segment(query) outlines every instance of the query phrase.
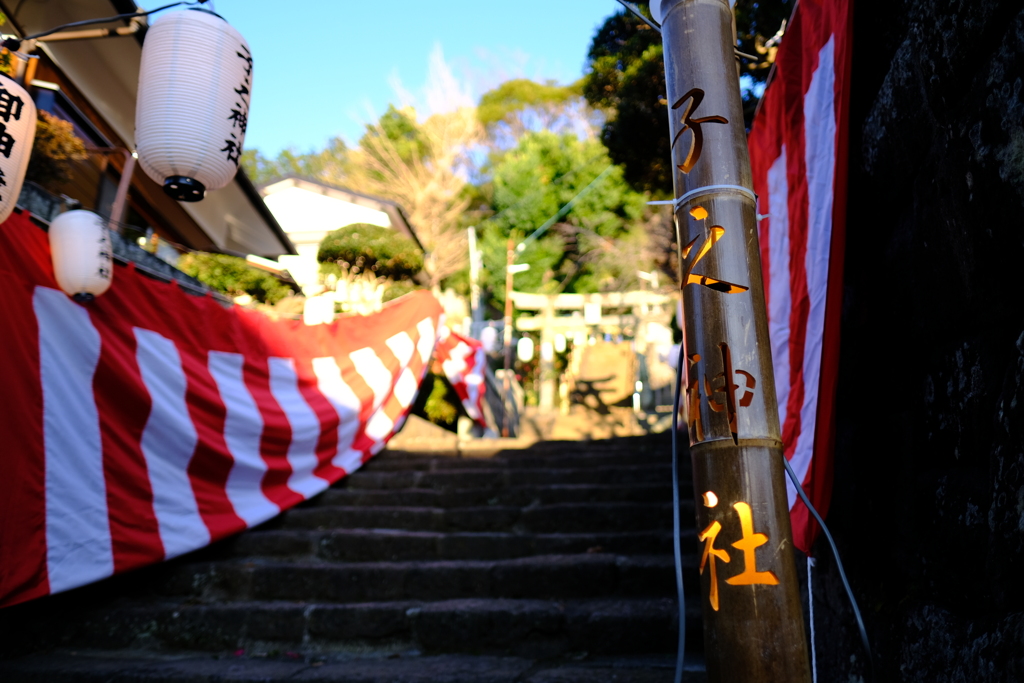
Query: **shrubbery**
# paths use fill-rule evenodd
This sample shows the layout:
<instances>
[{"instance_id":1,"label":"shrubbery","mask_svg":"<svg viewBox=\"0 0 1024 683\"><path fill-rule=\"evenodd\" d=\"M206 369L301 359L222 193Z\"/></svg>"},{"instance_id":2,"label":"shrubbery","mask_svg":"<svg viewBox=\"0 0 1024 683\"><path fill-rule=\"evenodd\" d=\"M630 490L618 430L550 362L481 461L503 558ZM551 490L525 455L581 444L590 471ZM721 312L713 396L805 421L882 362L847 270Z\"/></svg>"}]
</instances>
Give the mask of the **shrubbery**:
<instances>
[{"instance_id":1,"label":"shrubbery","mask_svg":"<svg viewBox=\"0 0 1024 683\"><path fill-rule=\"evenodd\" d=\"M368 224L353 224L329 233L321 243L317 257L324 273L334 273L340 277L352 274L369 273L395 281L410 280L423 270L424 265L423 256L414 241L390 229Z\"/></svg>"},{"instance_id":2,"label":"shrubbery","mask_svg":"<svg viewBox=\"0 0 1024 683\"><path fill-rule=\"evenodd\" d=\"M32 153L26 173L26 180L35 182L52 191L58 185L71 179L72 162L85 160L87 156L83 141L75 135L72 124L49 114L45 111L39 111L38 115Z\"/></svg>"},{"instance_id":3,"label":"shrubbery","mask_svg":"<svg viewBox=\"0 0 1024 683\"><path fill-rule=\"evenodd\" d=\"M248 265L245 259L229 255L199 252L182 255L178 263L179 269L214 289L233 297L248 294L258 301L267 304L275 304L292 292L289 287L270 274Z\"/></svg>"}]
</instances>

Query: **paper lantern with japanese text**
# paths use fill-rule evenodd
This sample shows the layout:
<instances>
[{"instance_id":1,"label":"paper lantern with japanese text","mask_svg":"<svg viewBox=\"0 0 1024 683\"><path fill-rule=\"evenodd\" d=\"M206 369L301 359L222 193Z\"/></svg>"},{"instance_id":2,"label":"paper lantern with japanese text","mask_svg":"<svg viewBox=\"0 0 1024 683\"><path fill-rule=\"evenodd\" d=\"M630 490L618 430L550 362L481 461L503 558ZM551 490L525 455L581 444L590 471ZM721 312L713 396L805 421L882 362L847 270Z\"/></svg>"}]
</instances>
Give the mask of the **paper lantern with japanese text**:
<instances>
[{"instance_id":1,"label":"paper lantern with japanese text","mask_svg":"<svg viewBox=\"0 0 1024 683\"><path fill-rule=\"evenodd\" d=\"M168 193L178 201L200 201L208 191L225 187L236 175L247 125L252 84L252 57L245 39L219 15L204 9L192 9L164 14L148 29L142 52L136 114L136 143L141 168Z\"/></svg>"},{"instance_id":2,"label":"paper lantern with japanese text","mask_svg":"<svg viewBox=\"0 0 1024 683\"><path fill-rule=\"evenodd\" d=\"M13 80L0 74L0 222L5 221L12 213L20 194L31 154L36 130L37 112L33 99L24 88Z\"/></svg>"},{"instance_id":3,"label":"paper lantern with japanese text","mask_svg":"<svg viewBox=\"0 0 1024 683\"><path fill-rule=\"evenodd\" d=\"M526 363L527 363L533 360L535 347L534 342L530 337L521 337L518 341L516 346L517 356L520 361Z\"/></svg>"},{"instance_id":4,"label":"paper lantern with japanese text","mask_svg":"<svg viewBox=\"0 0 1024 683\"><path fill-rule=\"evenodd\" d=\"M554 348L555 352L560 353L564 353L567 349L567 339L564 333L556 333L554 337Z\"/></svg>"},{"instance_id":5,"label":"paper lantern with japanese text","mask_svg":"<svg viewBox=\"0 0 1024 683\"><path fill-rule=\"evenodd\" d=\"M112 246L106 222L97 214L84 210L72 210L59 215L50 225L48 232L55 277L60 288L78 301L88 301L106 292L112 283L113 269Z\"/></svg>"}]
</instances>

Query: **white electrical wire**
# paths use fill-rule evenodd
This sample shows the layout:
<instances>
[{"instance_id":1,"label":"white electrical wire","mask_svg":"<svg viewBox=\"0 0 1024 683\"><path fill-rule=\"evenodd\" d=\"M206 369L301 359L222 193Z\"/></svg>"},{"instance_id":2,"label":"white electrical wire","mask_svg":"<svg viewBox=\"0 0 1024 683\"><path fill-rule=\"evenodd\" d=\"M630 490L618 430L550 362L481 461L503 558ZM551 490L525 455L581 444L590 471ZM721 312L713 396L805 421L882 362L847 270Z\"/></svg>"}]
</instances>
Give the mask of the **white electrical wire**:
<instances>
[{"instance_id":1,"label":"white electrical wire","mask_svg":"<svg viewBox=\"0 0 1024 683\"><path fill-rule=\"evenodd\" d=\"M810 633L810 641L812 676L812 683L817 683L817 670L816 661L814 609L812 581L812 568L816 562L813 557L807 556L807 582L809 613Z\"/></svg>"},{"instance_id":2,"label":"white electrical wire","mask_svg":"<svg viewBox=\"0 0 1024 683\"><path fill-rule=\"evenodd\" d=\"M679 633L677 649L677 659L674 679L674 683L681 683L684 669L685 649L685 599L683 581L681 548L680 507L680 499L678 477L678 424L684 363L681 356L677 364L676 385L673 406L672 429L672 469L673 503L674 557L679 616Z\"/></svg>"}]
</instances>

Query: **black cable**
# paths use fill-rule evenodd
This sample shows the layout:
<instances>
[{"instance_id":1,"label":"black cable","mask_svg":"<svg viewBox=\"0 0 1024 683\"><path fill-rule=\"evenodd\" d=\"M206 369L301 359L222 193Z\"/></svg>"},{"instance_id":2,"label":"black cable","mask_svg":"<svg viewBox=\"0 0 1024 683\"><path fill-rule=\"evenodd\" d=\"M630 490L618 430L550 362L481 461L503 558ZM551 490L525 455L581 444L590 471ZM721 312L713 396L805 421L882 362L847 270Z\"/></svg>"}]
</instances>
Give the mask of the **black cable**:
<instances>
[{"instance_id":1,"label":"black cable","mask_svg":"<svg viewBox=\"0 0 1024 683\"><path fill-rule=\"evenodd\" d=\"M679 615L679 633L677 649L677 659L675 672L674 683L681 683L683 674L685 653L685 627L686 621L685 599L683 583L681 548L680 502L678 472L678 419L679 415L684 362L682 345L680 348L680 354L677 360L677 369L675 393L673 407L671 444L672 460L674 555Z\"/></svg>"},{"instance_id":2,"label":"black cable","mask_svg":"<svg viewBox=\"0 0 1024 683\"><path fill-rule=\"evenodd\" d=\"M661 33L660 25L644 16L639 9L634 3L623 0L617 0L621 5L650 27L660 33Z\"/></svg>"},{"instance_id":3,"label":"black cable","mask_svg":"<svg viewBox=\"0 0 1024 683\"><path fill-rule=\"evenodd\" d=\"M877 681L872 653L866 630L858 604L853 594L852 589L847 578L839 552L832 536L826 524L816 509L810 501L789 462L783 454L782 459L786 470L797 491L798 495L820 526L829 543L837 564L840 577L854 612L863 646L867 654L871 680Z\"/></svg>"},{"instance_id":4,"label":"black cable","mask_svg":"<svg viewBox=\"0 0 1024 683\"><path fill-rule=\"evenodd\" d=\"M209 0L196 0L190 1L182 0L152 10L132 13L126 13L104 18L86 20L64 24L42 32L21 38L8 38L3 41L2 46L13 52L19 51L23 41L41 38L68 29L111 22L119 20L147 16L171 8L182 5L196 5L205 3Z\"/></svg>"}]
</instances>

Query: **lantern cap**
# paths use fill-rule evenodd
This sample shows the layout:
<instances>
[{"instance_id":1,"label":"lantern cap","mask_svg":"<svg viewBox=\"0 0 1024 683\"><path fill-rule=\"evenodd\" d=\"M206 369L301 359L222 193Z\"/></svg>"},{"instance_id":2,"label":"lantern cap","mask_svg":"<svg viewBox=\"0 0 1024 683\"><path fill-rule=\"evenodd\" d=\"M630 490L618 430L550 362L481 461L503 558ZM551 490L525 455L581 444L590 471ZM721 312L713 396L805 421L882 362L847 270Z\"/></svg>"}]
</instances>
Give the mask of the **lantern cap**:
<instances>
[{"instance_id":1,"label":"lantern cap","mask_svg":"<svg viewBox=\"0 0 1024 683\"><path fill-rule=\"evenodd\" d=\"M204 184L195 179L184 176L170 176L165 179L163 188L166 194L178 201L187 202L196 202L200 201L204 198L206 189Z\"/></svg>"}]
</instances>

